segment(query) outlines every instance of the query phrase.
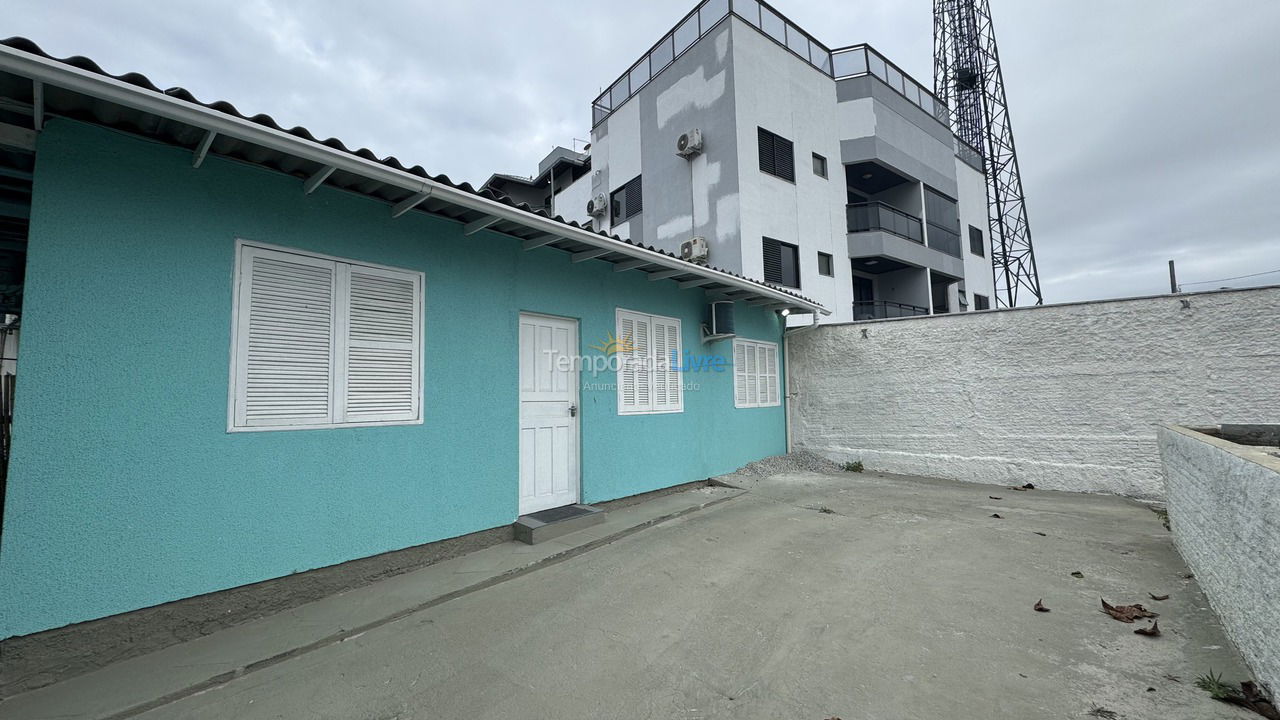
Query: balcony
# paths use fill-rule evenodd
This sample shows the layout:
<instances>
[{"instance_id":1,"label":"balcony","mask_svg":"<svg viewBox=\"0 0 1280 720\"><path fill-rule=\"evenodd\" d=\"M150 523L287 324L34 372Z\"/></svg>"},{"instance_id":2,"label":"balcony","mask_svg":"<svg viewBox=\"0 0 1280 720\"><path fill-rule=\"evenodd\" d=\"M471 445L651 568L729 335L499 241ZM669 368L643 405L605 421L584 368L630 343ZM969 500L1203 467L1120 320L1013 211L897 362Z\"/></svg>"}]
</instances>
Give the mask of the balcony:
<instances>
[{"instance_id":1,"label":"balcony","mask_svg":"<svg viewBox=\"0 0 1280 720\"><path fill-rule=\"evenodd\" d=\"M960 235L948 229L930 223L928 229L928 246L934 249L956 258L962 258Z\"/></svg>"},{"instance_id":2,"label":"balcony","mask_svg":"<svg viewBox=\"0 0 1280 720\"><path fill-rule=\"evenodd\" d=\"M921 244L925 244L921 220L902 211L880 202L869 202L847 205L847 228L849 233L876 231L884 231Z\"/></svg>"},{"instance_id":3,"label":"balcony","mask_svg":"<svg viewBox=\"0 0 1280 720\"><path fill-rule=\"evenodd\" d=\"M853 306L853 315L855 320L885 319L929 315L930 311L925 307L889 301L876 300L872 301L854 301Z\"/></svg>"}]
</instances>

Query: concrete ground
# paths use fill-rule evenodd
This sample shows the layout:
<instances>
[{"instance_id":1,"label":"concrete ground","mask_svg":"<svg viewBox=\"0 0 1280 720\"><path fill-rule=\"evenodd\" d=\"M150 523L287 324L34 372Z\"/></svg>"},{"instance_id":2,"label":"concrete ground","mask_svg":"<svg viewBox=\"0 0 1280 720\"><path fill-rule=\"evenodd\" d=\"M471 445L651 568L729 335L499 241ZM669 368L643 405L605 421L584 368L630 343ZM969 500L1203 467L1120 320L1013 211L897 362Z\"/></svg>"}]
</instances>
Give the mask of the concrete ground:
<instances>
[{"instance_id":1,"label":"concrete ground","mask_svg":"<svg viewBox=\"0 0 1280 720\"><path fill-rule=\"evenodd\" d=\"M795 473L761 480L747 492L627 535L594 548L259 669L143 713L142 718L814 718L1067 718L1098 717L1189 719L1257 717L1213 701L1192 683L1210 668L1235 682L1249 677L1153 512L1125 499L862 474ZM1115 604L1140 602L1160 613L1161 638L1146 638L1100 612L1100 596ZM1039 598L1052 612L1032 611Z\"/></svg>"}]
</instances>

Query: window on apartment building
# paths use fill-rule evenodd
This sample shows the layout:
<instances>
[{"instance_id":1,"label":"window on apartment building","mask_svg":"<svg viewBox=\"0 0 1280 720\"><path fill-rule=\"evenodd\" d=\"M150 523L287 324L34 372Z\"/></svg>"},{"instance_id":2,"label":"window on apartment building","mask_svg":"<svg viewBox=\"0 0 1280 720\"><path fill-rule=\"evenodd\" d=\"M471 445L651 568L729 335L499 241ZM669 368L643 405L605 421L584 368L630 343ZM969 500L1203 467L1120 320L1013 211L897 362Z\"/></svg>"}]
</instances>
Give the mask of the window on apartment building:
<instances>
[{"instance_id":1,"label":"window on apartment building","mask_svg":"<svg viewBox=\"0 0 1280 720\"><path fill-rule=\"evenodd\" d=\"M734 403L736 408L750 408L776 406L780 405L778 347L776 343L736 339L733 344L734 354Z\"/></svg>"},{"instance_id":2,"label":"window on apartment building","mask_svg":"<svg viewBox=\"0 0 1280 720\"><path fill-rule=\"evenodd\" d=\"M990 309L989 297L975 293L973 297L974 301L974 310L986 310Z\"/></svg>"},{"instance_id":3,"label":"window on apartment building","mask_svg":"<svg viewBox=\"0 0 1280 720\"><path fill-rule=\"evenodd\" d=\"M641 175L633 179L611 193L611 209L612 223L615 225L641 212L643 207L641 188Z\"/></svg>"},{"instance_id":4,"label":"window on apartment building","mask_svg":"<svg viewBox=\"0 0 1280 720\"><path fill-rule=\"evenodd\" d=\"M970 225L968 229L969 233L969 241L971 253L981 256L985 256L985 251L984 236L982 230L974 226Z\"/></svg>"},{"instance_id":5,"label":"window on apartment building","mask_svg":"<svg viewBox=\"0 0 1280 720\"><path fill-rule=\"evenodd\" d=\"M297 429L421 423L421 338L424 278L421 272L381 267L293 250L242 243L237 246L236 273L232 324L233 335L229 430Z\"/></svg>"},{"instance_id":6,"label":"window on apartment building","mask_svg":"<svg viewBox=\"0 0 1280 720\"><path fill-rule=\"evenodd\" d=\"M823 178L827 178L828 176L827 161L825 157L816 153L812 153L813 169L814 174Z\"/></svg>"},{"instance_id":7,"label":"window on apartment building","mask_svg":"<svg viewBox=\"0 0 1280 720\"><path fill-rule=\"evenodd\" d=\"M616 333L621 349L618 353L620 361L617 377L618 411L619 415L683 412L683 403L680 373L672 364L673 357L678 362L682 354L681 323L679 319L618 309L616 316Z\"/></svg>"},{"instance_id":8,"label":"window on apartment building","mask_svg":"<svg viewBox=\"0 0 1280 720\"><path fill-rule=\"evenodd\" d=\"M764 280L770 282L798 289L800 285L798 255L798 246L784 243L772 238L765 237L762 242L763 250Z\"/></svg>"},{"instance_id":9,"label":"window on apartment building","mask_svg":"<svg viewBox=\"0 0 1280 720\"><path fill-rule=\"evenodd\" d=\"M763 128L758 128L758 141L761 171L791 182L795 181L794 151L792 142Z\"/></svg>"},{"instance_id":10,"label":"window on apartment building","mask_svg":"<svg viewBox=\"0 0 1280 720\"><path fill-rule=\"evenodd\" d=\"M833 276L833 256L827 253L819 252L817 253L818 261L818 271L821 276Z\"/></svg>"},{"instance_id":11,"label":"window on apartment building","mask_svg":"<svg viewBox=\"0 0 1280 720\"><path fill-rule=\"evenodd\" d=\"M929 246L956 257L962 257L960 232L961 228L956 201L926 186L924 190L926 228Z\"/></svg>"}]
</instances>

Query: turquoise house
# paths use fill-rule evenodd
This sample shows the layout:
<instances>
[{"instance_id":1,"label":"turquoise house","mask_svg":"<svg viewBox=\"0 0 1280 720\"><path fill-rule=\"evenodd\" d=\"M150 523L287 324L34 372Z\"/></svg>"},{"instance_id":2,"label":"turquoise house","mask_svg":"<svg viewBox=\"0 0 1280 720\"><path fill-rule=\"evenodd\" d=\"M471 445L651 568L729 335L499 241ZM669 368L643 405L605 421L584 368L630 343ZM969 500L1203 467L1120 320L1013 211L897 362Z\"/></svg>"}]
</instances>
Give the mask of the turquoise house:
<instances>
[{"instance_id":1,"label":"turquoise house","mask_svg":"<svg viewBox=\"0 0 1280 720\"><path fill-rule=\"evenodd\" d=\"M0 42L0 243L21 299L4 307L21 338L0 540L0 639L28 635L510 525L522 514L575 503L599 503L703 479L786 450L784 314L823 311L799 295L542 215L420 169L240 114L228 104L202 105L183 90L160 91L140 76L111 77L83 58L54 59L23 39ZM733 335L708 340L705 326L710 301L733 303Z\"/></svg>"}]
</instances>

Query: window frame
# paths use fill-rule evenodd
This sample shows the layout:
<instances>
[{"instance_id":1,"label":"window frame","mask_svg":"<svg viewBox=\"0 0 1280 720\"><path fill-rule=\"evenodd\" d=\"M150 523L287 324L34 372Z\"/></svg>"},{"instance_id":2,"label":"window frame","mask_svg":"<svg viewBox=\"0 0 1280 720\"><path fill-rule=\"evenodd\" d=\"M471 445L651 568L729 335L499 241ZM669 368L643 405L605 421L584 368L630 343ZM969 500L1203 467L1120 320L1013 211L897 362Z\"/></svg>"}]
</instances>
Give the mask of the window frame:
<instances>
[{"instance_id":1,"label":"window frame","mask_svg":"<svg viewBox=\"0 0 1280 720\"><path fill-rule=\"evenodd\" d=\"M818 260L818 275L826 277L834 277L834 257L832 254L819 251L817 252ZM825 258L828 272L823 272L823 262Z\"/></svg>"},{"instance_id":2,"label":"window frame","mask_svg":"<svg viewBox=\"0 0 1280 720\"><path fill-rule=\"evenodd\" d=\"M646 371L645 375L649 388L649 402L647 408L640 408L635 405L628 407L624 401L624 386L622 375L627 358L624 353L618 352L622 357L615 375L616 387L616 409L619 416L675 414L684 412L684 397L683 378L680 373L670 368L670 359L661 360L652 355L654 366ZM648 320L649 333L648 346L652 352L656 352L656 344L654 340L658 320L667 325L674 325L676 332L676 358L683 357L683 329L681 319L620 307L615 308L615 337L621 342L624 338L622 327L623 315L629 315ZM656 395L658 365L666 362L668 372L676 373L678 396L675 405L657 406Z\"/></svg>"},{"instance_id":3,"label":"window frame","mask_svg":"<svg viewBox=\"0 0 1280 720\"><path fill-rule=\"evenodd\" d=\"M989 296L976 293L973 294L974 306L973 310L975 311L990 310L990 300Z\"/></svg>"},{"instance_id":4,"label":"window frame","mask_svg":"<svg viewBox=\"0 0 1280 720\"><path fill-rule=\"evenodd\" d=\"M642 175L637 175L636 177L617 187L609 194L609 213L612 227L627 221L643 212L643 206ZM636 196L639 201L636 209L632 210L629 205L624 209L630 212L620 217L614 210L619 205L618 197L621 193L622 202L624 205L633 185L636 189Z\"/></svg>"},{"instance_id":5,"label":"window frame","mask_svg":"<svg viewBox=\"0 0 1280 720\"><path fill-rule=\"evenodd\" d=\"M762 255L762 275L765 281L784 287L797 290L801 289L802 274L800 264L801 260L800 249L797 244L789 243L767 236L763 236L761 245ZM780 253L789 248L793 252L796 285L787 284L784 279L770 280L767 275L767 265L764 261L767 246L769 242L776 243L779 247ZM779 261L779 267L781 272L784 265L780 254Z\"/></svg>"},{"instance_id":6,"label":"window frame","mask_svg":"<svg viewBox=\"0 0 1280 720\"><path fill-rule=\"evenodd\" d=\"M828 163L826 157L815 152L812 153L813 165L813 171L815 175L825 179L829 179L828 170ZM821 172L817 169L821 166Z\"/></svg>"},{"instance_id":7,"label":"window frame","mask_svg":"<svg viewBox=\"0 0 1280 720\"><path fill-rule=\"evenodd\" d=\"M783 377L778 343L744 338L733 338L733 367L734 405L735 409L746 409L780 407L783 391L782 381ZM746 398L747 383L745 379L748 375L746 366L738 363L738 351L741 346L745 352L756 352L757 369L755 373L756 400L752 401ZM759 370L759 354L761 350L772 353L774 373ZM773 378L773 388L776 392L771 399L771 393L766 389L765 400L761 403L759 389L762 378L767 383L769 378ZM744 378L744 382L739 383L739 375ZM741 386L743 393L738 392Z\"/></svg>"},{"instance_id":8,"label":"window frame","mask_svg":"<svg viewBox=\"0 0 1280 720\"><path fill-rule=\"evenodd\" d=\"M338 429L345 428L422 425L425 418L425 272L367 262L295 248L236 238L232 260L233 265L227 412L227 433ZM244 396L244 374L239 371L240 350L245 338L241 330L241 317L252 294L243 285L249 276L244 263L246 247L299 257L307 260L334 263L339 266L335 273L335 285L342 266L364 268L382 273L409 276L416 284L414 300L413 379L412 395L416 405L416 416L411 419L372 419L349 421L311 422L295 422L267 425L237 424L237 409ZM350 315L350 305L339 310L338 302L349 301L349 284L344 288L335 288L333 331L335 335L330 348L331 387L329 412L331 418L336 417L339 393L345 394L348 378L339 376L339 367L346 369L346 359L340 357L346 347L339 342L336 333L346 331Z\"/></svg>"},{"instance_id":9,"label":"window frame","mask_svg":"<svg viewBox=\"0 0 1280 720\"><path fill-rule=\"evenodd\" d=\"M795 183L795 155L794 142L778 134L757 125L757 144L759 165L761 172L790 183ZM777 164L779 153L778 144L780 140L788 146L788 163L790 170L789 176L780 173ZM766 167L766 156L764 152L759 151L767 138L769 145L768 162Z\"/></svg>"},{"instance_id":10,"label":"window frame","mask_svg":"<svg viewBox=\"0 0 1280 720\"><path fill-rule=\"evenodd\" d=\"M981 229L972 225L968 225L969 243L969 252L980 257L986 257L985 250L985 243L986 245L985 234ZM978 251L974 250L975 238L977 241Z\"/></svg>"}]
</instances>

